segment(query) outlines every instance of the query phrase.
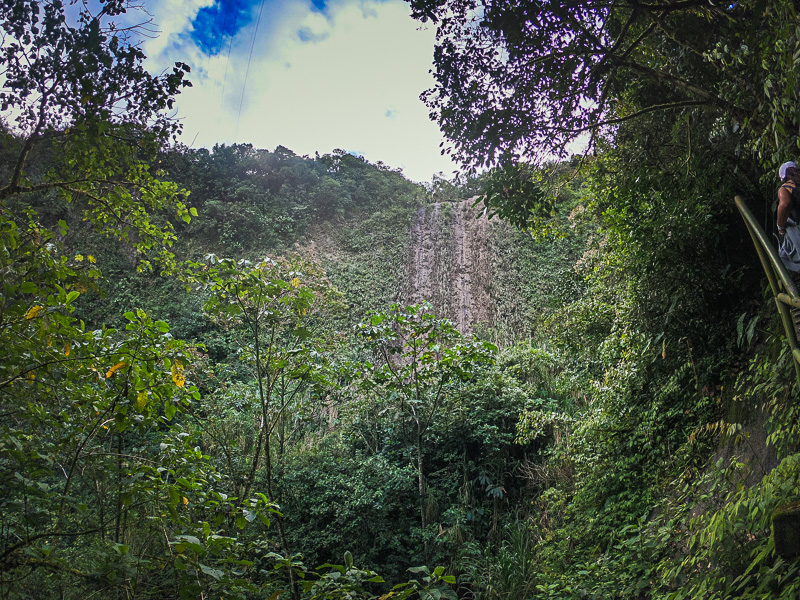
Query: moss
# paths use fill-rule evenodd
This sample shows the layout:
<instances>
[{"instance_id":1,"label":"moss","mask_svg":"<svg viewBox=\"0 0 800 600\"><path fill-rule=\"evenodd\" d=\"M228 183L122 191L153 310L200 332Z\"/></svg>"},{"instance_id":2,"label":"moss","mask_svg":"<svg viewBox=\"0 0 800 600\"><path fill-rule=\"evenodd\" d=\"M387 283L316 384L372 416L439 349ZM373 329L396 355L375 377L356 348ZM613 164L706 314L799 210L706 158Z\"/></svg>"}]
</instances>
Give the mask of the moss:
<instances>
[{"instance_id":1,"label":"moss","mask_svg":"<svg viewBox=\"0 0 800 600\"><path fill-rule=\"evenodd\" d=\"M800 556L800 501L779 506L773 513L772 518L772 532L775 545L775 550L778 555L787 560Z\"/></svg>"}]
</instances>

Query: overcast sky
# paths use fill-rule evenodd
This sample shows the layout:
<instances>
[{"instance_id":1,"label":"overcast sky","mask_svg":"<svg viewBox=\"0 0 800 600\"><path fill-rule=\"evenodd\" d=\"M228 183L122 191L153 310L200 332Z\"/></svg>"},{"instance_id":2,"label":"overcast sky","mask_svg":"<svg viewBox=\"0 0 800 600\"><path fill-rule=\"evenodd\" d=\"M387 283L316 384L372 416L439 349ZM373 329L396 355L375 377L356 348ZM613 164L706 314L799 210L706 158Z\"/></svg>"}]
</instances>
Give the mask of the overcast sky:
<instances>
[{"instance_id":1,"label":"overcast sky","mask_svg":"<svg viewBox=\"0 0 800 600\"><path fill-rule=\"evenodd\" d=\"M456 166L440 154L441 134L418 95L432 85L431 68L434 32L410 18L408 5L401 0L146 0L145 4L160 34L144 44L151 71L169 68L176 60L190 64L192 85L179 96L177 115L184 123L183 142L192 147L210 147L217 143L248 143L271 150L280 144L300 154L327 153L337 148L401 169L410 180L429 181L434 173L443 172L449 178Z\"/></svg>"}]
</instances>

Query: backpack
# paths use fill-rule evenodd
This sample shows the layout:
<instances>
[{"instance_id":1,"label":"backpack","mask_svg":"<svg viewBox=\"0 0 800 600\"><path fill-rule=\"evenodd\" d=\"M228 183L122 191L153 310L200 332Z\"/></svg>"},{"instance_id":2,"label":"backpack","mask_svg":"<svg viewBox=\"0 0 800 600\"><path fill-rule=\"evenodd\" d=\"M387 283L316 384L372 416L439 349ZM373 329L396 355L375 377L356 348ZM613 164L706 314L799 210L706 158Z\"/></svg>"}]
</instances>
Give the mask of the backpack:
<instances>
[{"instance_id":1,"label":"backpack","mask_svg":"<svg viewBox=\"0 0 800 600\"><path fill-rule=\"evenodd\" d=\"M783 240L779 242L778 254L786 269L795 273L800 273L800 226L789 218L786 224L786 233L783 237Z\"/></svg>"}]
</instances>

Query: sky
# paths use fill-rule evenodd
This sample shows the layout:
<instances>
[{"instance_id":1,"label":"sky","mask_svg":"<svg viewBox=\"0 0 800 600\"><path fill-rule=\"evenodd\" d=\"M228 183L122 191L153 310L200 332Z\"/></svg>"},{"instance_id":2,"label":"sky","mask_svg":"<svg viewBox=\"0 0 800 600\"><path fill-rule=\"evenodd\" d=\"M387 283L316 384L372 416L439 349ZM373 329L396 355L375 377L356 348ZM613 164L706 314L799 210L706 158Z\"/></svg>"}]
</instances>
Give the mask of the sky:
<instances>
[{"instance_id":1,"label":"sky","mask_svg":"<svg viewBox=\"0 0 800 600\"><path fill-rule=\"evenodd\" d=\"M457 166L440 153L441 134L418 95L434 85L431 70L435 30L410 18L408 3L398 0L145 0L144 4L160 34L144 41L148 69L154 72L169 69L177 60L190 64L192 87L184 90L178 98L176 116L183 122L182 142L191 147L211 147L216 143L247 143L270 150L281 144L300 155L326 154L337 148L401 170L411 180L425 182L441 171L449 179Z\"/></svg>"}]
</instances>

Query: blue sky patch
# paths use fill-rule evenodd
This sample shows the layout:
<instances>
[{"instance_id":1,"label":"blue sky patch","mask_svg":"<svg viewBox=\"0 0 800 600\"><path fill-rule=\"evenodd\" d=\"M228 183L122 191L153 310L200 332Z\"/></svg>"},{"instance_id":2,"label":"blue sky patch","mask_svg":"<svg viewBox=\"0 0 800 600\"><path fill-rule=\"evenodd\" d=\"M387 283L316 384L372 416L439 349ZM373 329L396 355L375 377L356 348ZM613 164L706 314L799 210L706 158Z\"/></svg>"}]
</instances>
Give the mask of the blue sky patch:
<instances>
[{"instance_id":1,"label":"blue sky patch","mask_svg":"<svg viewBox=\"0 0 800 600\"><path fill-rule=\"evenodd\" d=\"M300 29L299 29L297 33L300 40L305 43L308 42L313 41L314 35L310 28L305 27Z\"/></svg>"},{"instance_id":2,"label":"blue sky patch","mask_svg":"<svg viewBox=\"0 0 800 600\"><path fill-rule=\"evenodd\" d=\"M326 0L311 0L311 3L314 8L315 9L320 12L324 12L326 7Z\"/></svg>"},{"instance_id":3,"label":"blue sky patch","mask_svg":"<svg viewBox=\"0 0 800 600\"><path fill-rule=\"evenodd\" d=\"M306 43L315 43L320 42L326 40L330 36L329 32L325 32L318 34L314 33L312 29L308 27L301 27L297 32L298 38L301 42Z\"/></svg>"},{"instance_id":4,"label":"blue sky patch","mask_svg":"<svg viewBox=\"0 0 800 600\"><path fill-rule=\"evenodd\" d=\"M234 36L252 20L252 6L261 0L216 0L213 4L200 10L192 24L193 28L192 37L200 50L211 56L218 54L229 42L230 38Z\"/></svg>"}]
</instances>

